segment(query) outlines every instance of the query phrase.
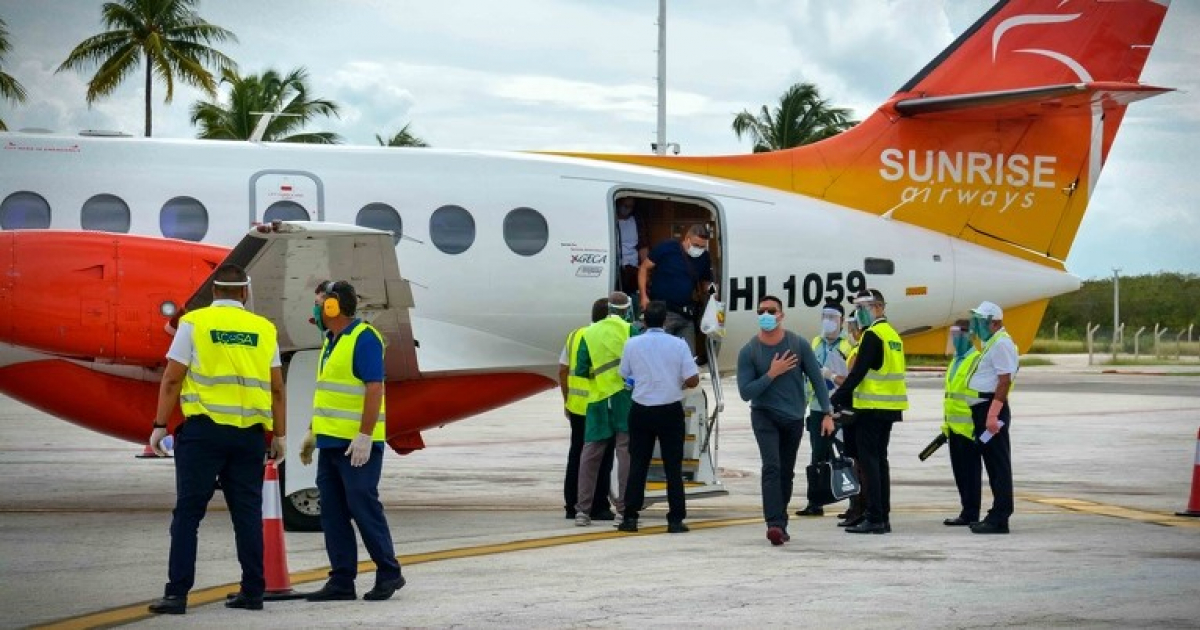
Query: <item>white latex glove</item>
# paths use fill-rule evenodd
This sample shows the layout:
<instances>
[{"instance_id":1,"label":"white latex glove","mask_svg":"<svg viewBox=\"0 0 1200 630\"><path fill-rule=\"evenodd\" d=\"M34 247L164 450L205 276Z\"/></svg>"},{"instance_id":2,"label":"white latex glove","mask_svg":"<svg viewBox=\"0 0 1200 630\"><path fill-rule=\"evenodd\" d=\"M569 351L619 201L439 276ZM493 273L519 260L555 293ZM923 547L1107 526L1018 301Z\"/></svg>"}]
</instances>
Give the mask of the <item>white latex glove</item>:
<instances>
[{"instance_id":1,"label":"white latex glove","mask_svg":"<svg viewBox=\"0 0 1200 630\"><path fill-rule=\"evenodd\" d=\"M821 373L822 377L826 380L833 381L834 374L829 367L821 367Z\"/></svg>"},{"instance_id":2,"label":"white latex glove","mask_svg":"<svg viewBox=\"0 0 1200 630\"><path fill-rule=\"evenodd\" d=\"M163 440L167 437L168 432L166 427L155 427L152 432L148 441L148 444L154 453L161 457L169 456L166 450L162 445Z\"/></svg>"},{"instance_id":3,"label":"white latex glove","mask_svg":"<svg viewBox=\"0 0 1200 630\"><path fill-rule=\"evenodd\" d=\"M360 433L354 438L345 453L350 459L350 463L352 467L360 467L367 463L371 454L372 444L372 440L371 436Z\"/></svg>"},{"instance_id":4,"label":"white latex glove","mask_svg":"<svg viewBox=\"0 0 1200 630\"><path fill-rule=\"evenodd\" d=\"M301 463L306 466L311 465L313 454L316 448L315 439L315 435L310 431L303 440L302 443L299 455Z\"/></svg>"},{"instance_id":5,"label":"white latex glove","mask_svg":"<svg viewBox=\"0 0 1200 630\"><path fill-rule=\"evenodd\" d=\"M281 436L277 435L273 437L269 451L269 457L277 462L283 461L286 455L286 436Z\"/></svg>"}]
</instances>

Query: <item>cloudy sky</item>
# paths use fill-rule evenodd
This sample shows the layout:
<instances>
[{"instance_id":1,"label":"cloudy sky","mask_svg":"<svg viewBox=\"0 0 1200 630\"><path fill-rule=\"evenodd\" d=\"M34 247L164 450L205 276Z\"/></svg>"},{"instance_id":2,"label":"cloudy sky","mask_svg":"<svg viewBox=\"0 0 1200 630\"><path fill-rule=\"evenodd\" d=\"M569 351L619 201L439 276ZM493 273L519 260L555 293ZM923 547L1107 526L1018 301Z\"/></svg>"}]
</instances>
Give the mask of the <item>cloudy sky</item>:
<instances>
[{"instance_id":1,"label":"cloudy sky","mask_svg":"<svg viewBox=\"0 0 1200 630\"><path fill-rule=\"evenodd\" d=\"M657 0L339 0L200 0L201 16L234 32L240 41L219 46L246 73L307 67L315 95L340 103L342 118L321 122L309 130L336 131L352 144L374 144L375 134L389 136L411 121L411 130L436 147L647 152L655 134ZM673 0L668 7L668 139L689 155L743 153L750 149L729 130L734 113L774 102L789 84L814 81L836 105L851 107L863 118L988 8L990 0ZM1175 0L1143 75L1143 82L1177 88L1177 92L1134 105L1127 116L1067 263L1069 269L1084 279L1110 275L1113 266L1128 275L1164 271L1200 272L1200 38L1200 1ZM0 104L0 115L11 129L33 127L73 133L84 128L142 133L141 74L128 81L116 94L88 108L83 99L89 73L53 72L77 43L101 31L100 0L0 0L0 18L8 23L12 48L2 67L25 85L30 97L24 105ZM161 103L161 84L155 84L154 124L156 137L194 137L187 110L202 94L179 85L172 105Z\"/></svg>"}]
</instances>

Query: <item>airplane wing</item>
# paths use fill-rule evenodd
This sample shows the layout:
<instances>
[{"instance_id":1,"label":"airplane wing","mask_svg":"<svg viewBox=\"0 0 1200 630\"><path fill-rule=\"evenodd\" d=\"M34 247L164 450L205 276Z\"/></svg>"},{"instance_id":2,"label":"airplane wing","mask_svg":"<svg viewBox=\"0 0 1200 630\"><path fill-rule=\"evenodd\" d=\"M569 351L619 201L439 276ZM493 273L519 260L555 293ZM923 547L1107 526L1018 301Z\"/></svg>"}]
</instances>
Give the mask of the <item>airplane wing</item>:
<instances>
[{"instance_id":1,"label":"airplane wing","mask_svg":"<svg viewBox=\"0 0 1200 630\"><path fill-rule=\"evenodd\" d=\"M280 352L321 348L322 339L312 323L315 287L324 280L346 280L354 286L359 296L358 316L378 329L386 342L385 367L389 380L405 380L419 376L409 311L414 305L410 284L400 276L392 233L358 226L319 222L274 222L253 227L232 250L223 262L241 265L251 278L250 309L272 321L278 327ZM190 311L211 304L212 274L187 301L186 308Z\"/></svg>"}]
</instances>

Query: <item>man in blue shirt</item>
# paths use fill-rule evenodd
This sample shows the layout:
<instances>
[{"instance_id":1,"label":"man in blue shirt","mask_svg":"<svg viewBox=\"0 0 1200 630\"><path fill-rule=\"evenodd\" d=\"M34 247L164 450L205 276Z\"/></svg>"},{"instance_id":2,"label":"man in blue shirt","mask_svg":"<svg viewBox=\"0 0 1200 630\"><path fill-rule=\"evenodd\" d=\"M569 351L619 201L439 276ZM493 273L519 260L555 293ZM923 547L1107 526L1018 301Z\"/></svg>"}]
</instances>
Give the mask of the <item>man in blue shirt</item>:
<instances>
[{"instance_id":1,"label":"man in blue shirt","mask_svg":"<svg viewBox=\"0 0 1200 630\"><path fill-rule=\"evenodd\" d=\"M372 326L355 317L358 295L347 281L323 284L314 307L314 319L326 337L318 370L312 424L299 455L306 466L311 462L314 448L320 449L316 479L321 498L321 521L331 568L326 586L306 598L310 601L356 600L354 581L358 570L356 535L350 521L356 523L366 549L376 565L375 586L362 597L366 600L386 600L405 584L378 492L384 453L386 411L382 337Z\"/></svg>"},{"instance_id":2,"label":"man in blue shirt","mask_svg":"<svg viewBox=\"0 0 1200 630\"><path fill-rule=\"evenodd\" d=\"M686 517L686 503L682 467L685 432L685 418L682 404L683 390L699 385L699 373L688 348L682 340L665 333L663 326L667 317L666 304L657 300L649 303L643 314L648 331L627 341L620 362L619 372L627 384L632 383L632 406L629 417L629 474L625 492L624 518L617 528L625 532L637 532L639 512L643 508L646 482L656 440L659 445L667 487L669 510L667 516L669 533L685 533L689 528L682 522Z\"/></svg>"},{"instance_id":3,"label":"man in blue shirt","mask_svg":"<svg viewBox=\"0 0 1200 630\"><path fill-rule=\"evenodd\" d=\"M682 239L664 241L655 246L640 266L638 278L641 306L643 311L652 299L664 302L668 313L663 329L669 334L681 337L687 342L690 350L695 353L695 322L700 314L695 298L697 287L704 294L708 293L713 277L708 246L710 232L704 224L691 225Z\"/></svg>"}]
</instances>

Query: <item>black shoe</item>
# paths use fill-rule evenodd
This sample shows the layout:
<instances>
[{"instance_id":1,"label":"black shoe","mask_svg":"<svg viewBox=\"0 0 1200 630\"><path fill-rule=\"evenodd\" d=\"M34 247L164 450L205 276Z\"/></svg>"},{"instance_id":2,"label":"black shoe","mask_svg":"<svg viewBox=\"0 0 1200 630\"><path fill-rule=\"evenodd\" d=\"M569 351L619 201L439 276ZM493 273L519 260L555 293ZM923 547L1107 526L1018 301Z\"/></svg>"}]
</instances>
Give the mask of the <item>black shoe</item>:
<instances>
[{"instance_id":1,"label":"black shoe","mask_svg":"<svg viewBox=\"0 0 1200 630\"><path fill-rule=\"evenodd\" d=\"M968 520L961 517L957 517L952 519L946 519L943 521L943 525L952 527L956 527L967 526L972 525L972 522Z\"/></svg>"},{"instance_id":2,"label":"black shoe","mask_svg":"<svg viewBox=\"0 0 1200 630\"><path fill-rule=\"evenodd\" d=\"M874 522L864 519L860 524L848 527L844 530L848 533L861 534L884 534L890 532L886 523L878 522Z\"/></svg>"},{"instance_id":3,"label":"black shoe","mask_svg":"<svg viewBox=\"0 0 1200 630\"><path fill-rule=\"evenodd\" d=\"M610 510L606 510L592 515L589 517L594 521L612 521L616 520L616 514Z\"/></svg>"},{"instance_id":4,"label":"black shoe","mask_svg":"<svg viewBox=\"0 0 1200 630\"><path fill-rule=\"evenodd\" d=\"M858 525L865 520L865 515L861 514L855 515L849 514L843 520L836 523L840 527L850 527Z\"/></svg>"},{"instance_id":5,"label":"black shoe","mask_svg":"<svg viewBox=\"0 0 1200 630\"><path fill-rule=\"evenodd\" d=\"M805 516L818 517L824 515L824 511L822 507L809 505L795 513L798 516Z\"/></svg>"},{"instance_id":6,"label":"black shoe","mask_svg":"<svg viewBox=\"0 0 1200 630\"><path fill-rule=\"evenodd\" d=\"M844 520L851 513L848 511L844 512L843 512L836 515L836 518Z\"/></svg>"},{"instance_id":7,"label":"black shoe","mask_svg":"<svg viewBox=\"0 0 1200 630\"><path fill-rule=\"evenodd\" d=\"M167 614L180 615L186 613L187 603L187 596L179 596L167 595L162 598L150 604L148 609L151 613L158 614Z\"/></svg>"},{"instance_id":8,"label":"black shoe","mask_svg":"<svg viewBox=\"0 0 1200 630\"><path fill-rule=\"evenodd\" d=\"M971 524L970 528L973 534L1009 534L1009 528L1007 524L999 524L987 521L980 522Z\"/></svg>"},{"instance_id":9,"label":"black shoe","mask_svg":"<svg viewBox=\"0 0 1200 630\"><path fill-rule=\"evenodd\" d=\"M636 519L624 518L617 526L618 531L633 533L638 532L638 522Z\"/></svg>"},{"instance_id":10,"label":"black shoe","mask_svg":"<svg viewBox=\"0 0 1200 630\"><path fill-rule=\"evenodd\" d=\"M226 608L241 609L258 611L263 609L263 596L255 597L249 596L239 591L238 593L228 598L224 604Z\"/></svg>"},{"instance_id":11,"label":"black shoe","mask_svg":"<svg viewBox=\"0 0 1200 630\"><path fill-rule=\"evenodd\" d=\"M347 589L343 589L334 587L327 582L321 589L306 596L306 601L343 601L356 600L357 596L353 588Z\"/></svg>"},{"instance_id":12,"label":"black shoe","mask_svg":"<svg viewBox=\"0 0 1200 630\"><path fill-rule=\"evenodd\" d=\"M670 522L667 526L667 533L686 533L690 531L690 529L687 525L682 522Z\"/></svg>"},{"instance_id":13,"label":"black shoe","mask_svg":"<svg viewBox=\"0 0 1200 630\"><path fill-rule=\"evenodd\" d=\"M568 520L574 520L576 516L576 511L574 510L566 510L565 513L565 518Z\"/></svg>"},{"instance_id":14,"label":"black shoe","mask_svg":"<svg viewBox=\"0 0 1200 630\"><path fill-rule=\"evenodd\" d=\"M406 581L402 576L394 580L389 580L377 583L371 590L364 594L363 599L369 601L380 601L389 599L394 593L406 584Z\"/></svg>"},{"instance_id":15,"label":"black shoe","mask_svg":"<svg viewBox=\"0 0 1200 630\"><path fill-rule=\"evenodd\" d=\"M890 524L890 521L886 521L884 524L884 533L892 533L892 528Z\"/></svg>"}]
</instances>

